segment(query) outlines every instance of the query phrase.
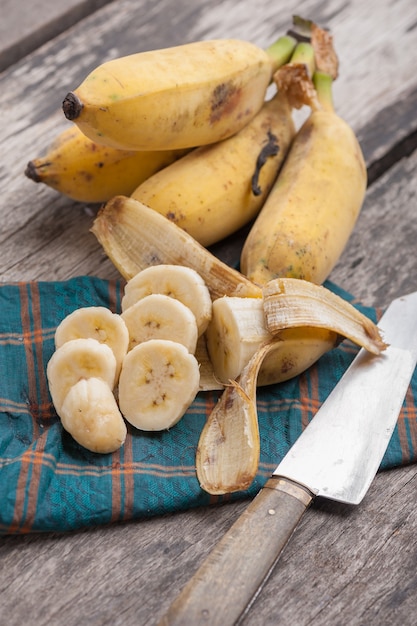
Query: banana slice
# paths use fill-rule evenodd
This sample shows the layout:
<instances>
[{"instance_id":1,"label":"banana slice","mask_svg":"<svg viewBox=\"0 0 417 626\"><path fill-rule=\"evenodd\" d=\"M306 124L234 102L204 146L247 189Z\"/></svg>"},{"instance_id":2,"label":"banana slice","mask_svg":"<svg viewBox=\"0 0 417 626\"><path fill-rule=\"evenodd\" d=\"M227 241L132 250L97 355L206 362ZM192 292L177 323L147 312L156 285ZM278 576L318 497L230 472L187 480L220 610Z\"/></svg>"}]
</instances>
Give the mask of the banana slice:
<instances>
[{"instance_id":1,"label":"banana slice","mask_svg":"<svg viewBox=\"0 0 417 626\"><path fill-rule=\"evenodd\" d=\"M102 379L112 391L116 381L117 362L113 352L109 346L92 338L78 338L66 342L54 352L47 366L47 376L51 397L57 412L61 417L61 411L64 400L71 387L80 380L93 377Z\"/></svg>"},{"instance_id":2,"label":"banana slice","mask_svg":"<svg viewBox=\"0 0 417 626\"><path fill-rule=\"evenodd\" d=\"M211 318L212 303L209 291L202 277L193 269L185 266L177 265L162 264L148 267L142 270L127 282L121 305L123 311L145 296L156 293L167 295L178 300L190 308L195 316L197 323L199 336L204 332Z\"/></svg>"},{"instance_id":3,"label":"banana slice","mask_svg":"<svg viewBox=\"0 0 417 626\"><path fill-rule=\"evenodd\" d=\"M99 378L89 378L80 380L71 387L66 395L61 408L61 420L63 427L80 445L93 452L105 454L113 452L120 448L124 443L127 433L127 428L111 389L105 381Z\"/></svg>"},{"instance_id":4,"label":"banana slice","mask_svg":"<svg viewBox=\"0 0 417 626\"><path fill-rule=\"evenodd\" d=\"M55 346L58 348L68 341L80 338L91 338L95 339L101 343L107 344L112 350L116 358L117 366L116 377L119 374L122 361L128 349L129 337L128 330L123 320L120 315L113 313L105 307L97 306L79 308L64 318L57 328L55 335Z\"/></svg>"},{"instance_id":5,"label":"banana slice","mask_svg":"<svg viewBox=\"0 0 417 626\"><path fill-rule=\"evenodd\" d=\"M139 344L150 339L170 339L184 345L190 353L195 353L198 336L198 331L196 319L191 309L180 301L167 295L159 294L151 294L141 299L124 311L121 315L129 334L129 351Z\"/></svg>"},{"instance_id":6,"label":"banana slice","mask_svg":"<svg viewBox=\"0 0 417 626\"><path fill-rule=\"evenodd\" d=\"M198 363L194 355L190 354L182 344L168 340L152 339L138 345L127 354L124 360L119 381L119 407L125 419L137 428L146 431L157 431L166 429L171 427L179 421L193 401L199 389L200 376Z\"/></svg>"},{"instance_id":7,"label":"banana slice","mask_svg":"<svg viewBox=\"0 0 417 626\"><path fill-rule=\"evenodd\" d=\"M225 385L231 380L235 380L253 355L264 342L269 340L272 336L267 329L265 324L263 302L262 298L252 298L230 297L225 296L214 301L212 311L212 319L206 331L207 348L213 367L215 377Z\"/></svg>"}]
</instances>

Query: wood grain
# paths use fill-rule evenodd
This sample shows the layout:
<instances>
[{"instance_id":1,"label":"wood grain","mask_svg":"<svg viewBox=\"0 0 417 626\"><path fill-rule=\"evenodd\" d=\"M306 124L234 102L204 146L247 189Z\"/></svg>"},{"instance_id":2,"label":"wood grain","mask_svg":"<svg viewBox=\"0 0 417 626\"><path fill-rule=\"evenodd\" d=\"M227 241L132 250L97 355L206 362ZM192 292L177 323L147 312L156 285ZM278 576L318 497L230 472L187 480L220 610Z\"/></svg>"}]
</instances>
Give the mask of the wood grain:
<instances>
[{"instance_id":1,"label":"wood grain","mask_svg":"<svg viewBox=\"0 0 417 626\"><path fill-rule=\"evenodd\" d=\"M62 0L58 3L50 0L31 0L29 10L19 2L12 0L2 0L2 19L0 23L0 71L6 69L32 52L42 45L66 30L85 17L106 4L112 0Z\"/></svg>"},{"instance_id":2,"label":"wood grain","mask_svg":"<svg viewBox=\"0 0 417 626\"><path fill-rule=\"evenodd\" d=\"M417 288L416 222L415 217L417 155L415 151L417 83L414 52L417 48L417 5L414 0L346 1L289 0L285 5L267 0L234 2L230 0L160 1L115 0L54 38L0 74L1 145L0 186L1 215L0 230L0 280L63 279L84 273L110 278L118 275L89 231L96 208L78 204L24 178L25 163L46 148L56 132L67 126L60 108L63 97L98 63L121 54L204 38L237 36L265 46L285 30L294 12L331 27L340 59L340 75L334 88L337 110L355 129L363 147L372 182L354 233L330 278L366 304L383 307L394 297ZM155 624L208 553L248 505L245 501L64 535L54 534L3 537L0 542L0 626L20 626L28 621L36 626L138 626ZM417 468L413 465L378 474L361 506L351 507L325 501L315 501L289 542L267 584L243 621L249 626L346 626L414 625L417 606L416 594L417 526L416 514ZM228 262L236 260L240 245L238 236L214 248Z\"/></svg>"}]
</instances>

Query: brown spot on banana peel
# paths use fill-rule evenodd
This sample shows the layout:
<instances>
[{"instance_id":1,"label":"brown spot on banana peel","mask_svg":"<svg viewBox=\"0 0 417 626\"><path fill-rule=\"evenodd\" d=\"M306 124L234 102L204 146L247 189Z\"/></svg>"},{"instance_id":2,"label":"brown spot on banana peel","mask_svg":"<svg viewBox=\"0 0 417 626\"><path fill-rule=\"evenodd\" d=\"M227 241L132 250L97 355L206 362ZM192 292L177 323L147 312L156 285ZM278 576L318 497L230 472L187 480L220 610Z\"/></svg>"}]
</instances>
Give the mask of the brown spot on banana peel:
<instances>
[{"instance_id":1,"label":"brown spot on banana peel","mask_svg":"<svg viewBox=\"0 0 417 626\"><path fill-rule=\"evenodd\" d=\"M80 170L78 173L80 177L84 179L88 182L90 182L95 179L94 178L93 174L91 172L83 170Z\"/></svg>"},{"instance_id":2,"label":"brown spot on banana peel","mask_svg":"<svg viewBox=\"0 0 417 626\"><path fill-rule=\"evenodd\" d=\"M237 107L241 94L241 90L232 82L227 83L222 83L216 86L212 93L211 102L211 108L210 123L213 124L219 121L224 116L229 114Z\"/></svg>"}]
</instances>

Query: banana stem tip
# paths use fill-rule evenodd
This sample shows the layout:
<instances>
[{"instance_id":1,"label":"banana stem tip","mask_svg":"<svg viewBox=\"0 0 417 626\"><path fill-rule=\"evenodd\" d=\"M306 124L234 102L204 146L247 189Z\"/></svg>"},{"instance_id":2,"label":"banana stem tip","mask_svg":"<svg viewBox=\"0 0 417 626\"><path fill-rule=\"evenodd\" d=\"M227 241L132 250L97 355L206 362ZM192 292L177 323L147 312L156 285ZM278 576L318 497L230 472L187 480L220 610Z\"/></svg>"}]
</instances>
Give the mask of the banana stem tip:
<instances>
[{"instance_id":1,"label":"banana stem tip","mask_svg":"<svg viewBox=\"0 0 417 626\"><path fill-rule=\"evenodd\" d=\"M64 99L62 105L63 111L66 118L71 121L79 117L81 113L83 106L81 101L75 93L69 92Z\"/></svg>"},{"instance_id":2,"label":"banana stem tip","mask_svg":"<svg viewBox=\"0 0 417 626\"><path fill-rule=\"evenodd\" d=\"M36 183L41 182L42 178L39 175L38 170L33 162L33 161L28 162L28 163L24 172L25 176L27 177Z\"/></svg>"}]
</instances>

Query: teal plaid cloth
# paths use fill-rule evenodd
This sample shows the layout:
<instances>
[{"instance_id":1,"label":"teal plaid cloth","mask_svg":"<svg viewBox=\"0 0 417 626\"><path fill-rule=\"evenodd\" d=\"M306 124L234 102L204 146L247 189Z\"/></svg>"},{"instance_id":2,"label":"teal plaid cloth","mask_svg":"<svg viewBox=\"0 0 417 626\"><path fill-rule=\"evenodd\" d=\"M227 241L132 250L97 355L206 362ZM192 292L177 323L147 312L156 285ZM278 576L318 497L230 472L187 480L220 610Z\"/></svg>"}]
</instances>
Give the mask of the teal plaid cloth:
<instances>
[{"instance_id":1,"label":"teal plaid cloth","mask_svg":"<svg viewBox=\"0 0 417 626\"><path fill-rule=\"evenodd\" d=\"M129 427L125 445L112 455L99 455L82 448L63 429L51 403L45 372L47 363L53 353L55 328L66 315L79 307L101 305L119 313L123 284L90 277L78 277L64 282L39 282L3 284L0 288L0 534L13 534L44 531L66 531L131 519L138 519L195 507L254 496L311 419L357 353L357 347L347 341L325 355L305 373L287 382L259 389L257 399L261 440L261 458L257 477L248 491L221 497L213 497L200 489L195 472L195 452L202 426L221 392L201 392L180 422L168 432L145 433ZM399 421L381 465L385 469L415 461L417 456L417 425L416 408L417 378L415 374L403 406ZM333 284L326 284L375 321L380 311L362 306Z\"/></svg>"}]
</instances>

